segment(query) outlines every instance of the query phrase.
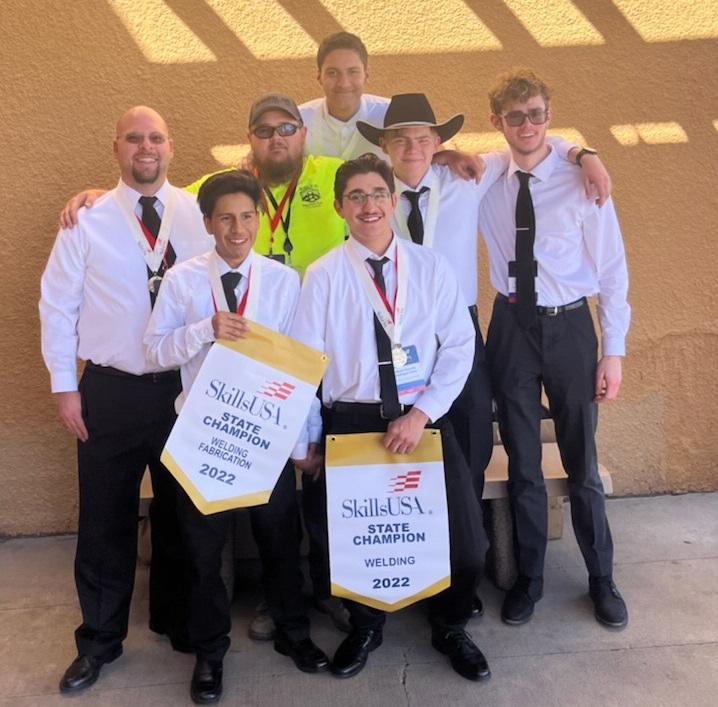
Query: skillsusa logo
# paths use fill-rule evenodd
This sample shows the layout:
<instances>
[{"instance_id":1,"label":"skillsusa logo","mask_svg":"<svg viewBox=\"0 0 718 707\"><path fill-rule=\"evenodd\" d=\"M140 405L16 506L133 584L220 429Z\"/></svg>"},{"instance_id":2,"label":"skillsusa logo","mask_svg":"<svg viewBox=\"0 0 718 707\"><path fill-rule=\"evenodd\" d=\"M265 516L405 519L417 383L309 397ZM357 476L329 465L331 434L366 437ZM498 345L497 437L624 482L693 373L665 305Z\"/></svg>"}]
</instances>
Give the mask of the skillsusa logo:
<instances>
[{"instance_id":1,"label":"skillsusa logo","mask_svg":"<svg viewBox=\"0 0 718 707\"><path fill-rule=\"evenodd\" d=\"M272 397L284 400L288 399L294 391L296 386L288 382L272 381L266 381L263 387L261 387L256 393L265 397L272 398Z\"/></svg>"},{"instance_id":2,"label":"skillsusa logo","mask_svg":"<svg viewBox=\"0 0 718 707\"><path fill-rule=\"evenodd\" d=\"M419 488L421 474L421 470L413 470L403 474L399 475L390 479L390 487L389 492L396 493Z\"/></svg>"}]
</instances>

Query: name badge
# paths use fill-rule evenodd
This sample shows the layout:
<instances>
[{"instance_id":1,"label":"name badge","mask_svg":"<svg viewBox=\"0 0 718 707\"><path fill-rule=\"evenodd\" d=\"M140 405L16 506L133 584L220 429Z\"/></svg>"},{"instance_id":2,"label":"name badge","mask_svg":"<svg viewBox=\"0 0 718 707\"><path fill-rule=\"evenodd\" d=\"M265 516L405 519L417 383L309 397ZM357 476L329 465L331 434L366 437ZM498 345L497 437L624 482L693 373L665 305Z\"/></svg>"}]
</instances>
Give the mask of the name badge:
<instances>
[{"instance_id":1,"label":"name badge","mask_svg":"<svg viewBox=\"0 0 718 707\"><path fill-rule=\"evenodd\" d=\"M413 345L401 347L405 360L402 366L397 367L395 363L394 369L397 388L399 397L421 393L426 387L426 382L423 376L423 372L416 346ZM395 360L397 355L393 352L391 357Z\"/></svg>"}]
</instances>

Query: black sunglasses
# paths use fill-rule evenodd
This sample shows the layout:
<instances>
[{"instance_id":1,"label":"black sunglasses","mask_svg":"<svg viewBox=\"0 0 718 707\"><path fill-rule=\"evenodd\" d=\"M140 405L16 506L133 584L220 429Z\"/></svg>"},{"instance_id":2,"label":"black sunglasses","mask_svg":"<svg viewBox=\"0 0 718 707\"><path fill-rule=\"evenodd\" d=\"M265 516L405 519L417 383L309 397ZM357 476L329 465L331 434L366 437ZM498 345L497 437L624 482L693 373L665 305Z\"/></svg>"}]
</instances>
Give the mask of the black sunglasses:
<instances>
[{"instance_id":1,"label":"black sunglasses","mask_svg":"<svg viewBox=\"0 0 718 707\"><path fill-rule=\"evenodd\" d=\"M284 122L275 126L266 124L262 124L256 127L251 130L252 134L261 139L268 139L272 137L275 132L282 137L288 137L294 135L299 130L300 126L294 123Z\"/></svg>"}]
</instances>

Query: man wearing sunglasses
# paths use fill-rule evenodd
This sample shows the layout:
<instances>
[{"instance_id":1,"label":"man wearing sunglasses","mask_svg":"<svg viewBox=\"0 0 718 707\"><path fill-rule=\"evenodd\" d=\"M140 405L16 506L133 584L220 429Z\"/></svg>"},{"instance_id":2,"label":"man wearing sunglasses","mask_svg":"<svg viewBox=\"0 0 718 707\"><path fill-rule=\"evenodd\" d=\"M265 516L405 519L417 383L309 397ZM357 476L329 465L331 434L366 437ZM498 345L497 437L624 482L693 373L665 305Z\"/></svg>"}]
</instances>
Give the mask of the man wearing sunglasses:
<instances>
[{"instance_id":1,"label":"man wearing sunglasses","mask_svg":"<svg viewBox=\"0 0 718 707\"><path fill-rule=\"evenodd\" d=\"M381 127L358 120L357 128L368 141L382 148L392 163L397 190L398 204L393 216L393 229L398 236L441 252L450 262L459 281L463 297L476 329L475 356L471 374L464 389L452 406L448 414L461 448L470 467L477 497L482 499L485 469L491 458L493 443L491 387L483 339L477 318L478 274L477 254L479 206L488 188L500 175L508 163L508 155L495 153L482 156L483 174L478 183L461 179L447 167L432 163L435 153L463 127L463 115L457 115L442 123L438 122L425 94L401 94L393 96ZM560 138L552 138L552 143L567 161L580 150ZM482 605L477 596L474 606L474 614L482 614Z\"/></svg>"},{"instance_id":2,"label":"man wearing sunglasses","mask_svg":"<svg viewBox=\"0 0 718 707\"><path fill-rule=\"evenodd\" d=\"M251 146L253 163L263 189L264 214L261 220L255 250L294 268L302 275L307 265L344 240L345 226L334 210L332 198L334 178L342 160L331 157L304 155L304 147L307 131L296 103L287 94L271 93L258 98L250 109L248 140Z\"/></svg>"},{"instance_id":3,"label":"man wearing sunglasses","mask_svg":"<svg viewBox=\"0 0 718 707\"><path fill-rule=\"evenodd\" d=\"M613 581L613 545L606 516L604 491L598 474L595 439L597 404L616 398L621 382L621 364L631 313L626 300L628 279L623 242L614 207L610 199L600 208L584 198L578 172L560 159L545 138L550 119L549 90L540 78L526 70L500 77L490 94L493 126L504 134L512 155L507 170L487 192L479 215L489 254L491 279L497 293L488 334L487 351L502 438L509 457L509 494L512 506L519 577L503 602L502 619L513 626L528 622L543 591L543 570L547 539L547 498L541 467L541 387L546 392L564 467L567 473L573 528L589 574L589 592L597 621L614 628L623 628L628 622L627 608ZM602 336L601 358L597 361L597 342L587 297L598 295L598 315Z\"/></svg>"}]
</instances>

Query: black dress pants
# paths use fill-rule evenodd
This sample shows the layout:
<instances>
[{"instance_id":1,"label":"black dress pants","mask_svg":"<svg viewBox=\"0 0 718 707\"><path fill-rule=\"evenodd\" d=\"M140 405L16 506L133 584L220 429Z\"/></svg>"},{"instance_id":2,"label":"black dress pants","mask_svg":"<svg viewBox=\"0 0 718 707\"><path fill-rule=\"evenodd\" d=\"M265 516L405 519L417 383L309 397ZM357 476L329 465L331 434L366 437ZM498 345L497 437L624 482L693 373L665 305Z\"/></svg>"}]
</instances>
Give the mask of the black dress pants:
<instances>
[{"instance_id":1,"label":"black dress pants","mask_svg":"<svg viewBox=\"0 0 718 707\"><path fill-rule=\"evenodd\" d=\"M309 636L309 622L304 609L301 591L302 578L300 569L298 508L293 464L288 463L283 470L267 504L256 506L249 509L253 535L258 546L262 568L265 596L276 627L294 640L301 640ZM230 601L220 573L222 551L231 522L233 510L204 516L181 488L179 494L179 512L181 529L187 549L190 567L190 602L188 625L189 638L198 656L210 661L221 661L230 646Z\"/></svg>"},{"instance_id":2,"label":"black dress pants","mask_svg":"<svg viewBox=\"0 0 718 707\"><path fill-rule=\"evenodd\" d=\"M595 437L597 406L594 401L597 358L597 342L588 304L551 316L540 316L528 330L518 324L515 307L499 296L495 302L488 334L487 349L501 434L509 458L509 475L508 488L513 514L518 572L532 579L531 593L540 597L548 532L547 497L541 467L540 421L541 417L541 385L545 389L563 465L567 474L572 522L577 540L590 576L603 576L612 574L613 546L605 511L604 490L598 473Z\"/></svg>"},{"instance_id":3,"label":"black dress pants","mask_svg":"<svg viewBox=\"0 0 718 707\"><path fill-rule=\"evenodd\" d=\"M469 466L477 500L481 503L484 486L485 470L491 458L493 447L493 417L491 384L483 337L479 325L475 307L470 307L470 313L476 330L475 351L473 366L464 388L452 405L447 416L454 430L455 436Z\"/></svg>"},{"instance_id":4,"label":"black dress pants","mask_svg":"<svg viewBox=\"0 0 718 707\"><path fill-rule=\"evenodd\" d=\"M441 430L449 521L451 580L450 587L427 600L430 623L436 628L464 627L471 614L475 586L482 572L488 544L482 521L481 507L476 498L469 470L450 423L446 417L427 427ZM385 432L389 422L373 415L368 416L362 412L348 413L325 410L325 434L340 434L366 432ZM353 601L344 599L345 604L350 613L353 626L358 629L368 628L382 629L386 616L385 612ZM326 528L326 503L324 509L324 520Z\"/></svg>"},{"instance_id":5,"label":"black dress pants","mask_svg":"<svg viewBox=\"0 0 718 707\"><path fill-rule=\"evenodd\" d=\"M88 365L79 384L83 415L90 439L78 443L79 498L79 522L75 569L76 584L83 620L75 633L78 653L109 660L121 653L121 644L127 634L129 610L134 583L137 547L138 511L140 485L145 469L149 465L155 496L150 507L153 552L150 573L150 622L173 636L184 636L186 613L186 565L177 522L175 483L159 458L175 419L174 401L181 388L179 374L175 372L144 376L114 373Z\"/></svg>"}]
</instances>

